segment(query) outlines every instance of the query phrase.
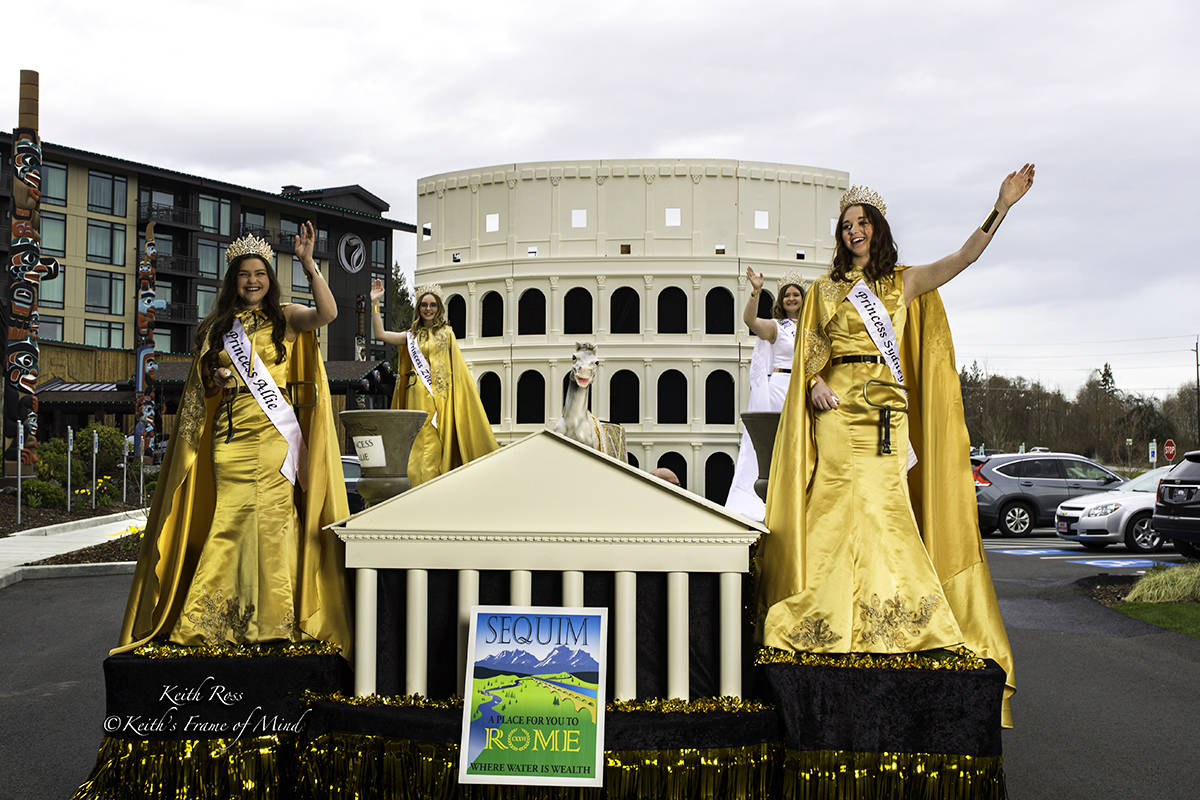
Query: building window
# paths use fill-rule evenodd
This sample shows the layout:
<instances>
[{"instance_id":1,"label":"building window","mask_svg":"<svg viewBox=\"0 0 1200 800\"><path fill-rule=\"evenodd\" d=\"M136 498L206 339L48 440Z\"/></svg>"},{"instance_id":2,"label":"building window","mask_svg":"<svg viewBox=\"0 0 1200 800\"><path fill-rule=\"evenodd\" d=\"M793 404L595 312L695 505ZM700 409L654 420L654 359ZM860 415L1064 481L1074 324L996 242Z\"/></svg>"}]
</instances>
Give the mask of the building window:
<instances>
[{"instance_id":1,"label":"building window","mask_svg":"<svg viewBox=\"0 0 1200 800\"><path fill-rule=\"evenodd\" d=\"M449 297L447 304L447 320L458 339L462 340L466 338L466 306L464 298L461 295L455 294Z\"/></svg>"},{"instance_id":2,"label":"building window","mask_svg":"<svg viewBox=\"0 0 1200 800\"><path fill-rule=\"evenodd\" d=\"M518 300L518 335L540 335L546 333L546 309L545 296L540 290L531 288L525 291Z\"/></svg>"},{"instance_id":3,"label":"building window","mask_svg":"<svg viewBox=\"0 0 1200 800\"><path fill-rule=\"evenodd\" d=\"M43 211L40 215L41 249L43 254L65 257L66 253L66 215Z\"/></svg>"},{"instance_id":4,"label":"building window","mask_svg":"<svg viewBox=\"0 0 1200 800\"><path fill-rule=\"evenodd\" d=\"M86 270L86 290L85 309L90 312L120 315L124 313L124 276L120 274L93 270Z\"/></svg>"},{"instance_id":5,"label":"building window","mask_svg":"<svg viewBox=\"0 0 1200 800\"><path fill-rule=\"evenodd\" d=\"M318 253L329 253L329 231L326 229L317 228L316 231L316 239L314 247L314 251Z\"/></svg>"},{"instance_id":6,"label":"building window","mask_svg":"<svg viewBox=\"0 0 1200 800\"><path fill-rule=\"evenodd\" d=\"M564 334L591 334L593 330L592 320L593 314L592 305L592 297L589 291L582 287L576 287L569 290L564 297L564 313L563 330Z\"/></svg>"},{"instance_id":7,"label":"building window","mask_svg":"<svg viewBox=\"0 0 1200 800\"><path fill-rule=\"evenodd\" d=\"M292 255L292 281L293 291L311 292L311 287L306 273L299 258Z\"/></svg>"},{"instance_id":8,"label":"building window","mask_svg":"<svg viewBox=\"0 0 1200 800\"><path fill-rule=\"evenodd\" d=\"M174 254L173 245L173 234L161 232L155 232L155 244L157 255L162 256L170 256ZM145 236L144 232L139 232L138 237L138 248L137 253L139 261L145 253Z\"/></svg>"},{"instance_id":9,"label":"building window","mask_svg":"<svg viewBox=\"0 0 1200 800\"><path fill-rule=\"evenodd\" d=\"M760 230L765 230L769 228L769 212L765 210L755 210L754 215L754 228Z\"/></svg>"},{"instance_id":10,"label":"building window","mask_svg":"<svg viewBox=\"0 0 1200 800\"><path fill-rule=\"evenodd\" d=\"M160 279L155 281L155 300L161 300L165 303L169 304L174 302L173 295L174 295L173 286L170 280Z\"/></svg>"},{"instance_id":11,"label":"building window","mask_svg":"<svg viewBox=\"0 0 1200 800\"><path fill-rule=\"evenodd\" d=\"M215 304L218 293L218 288L214 286L204 285L199 285L197 288L197 310L199 319L203 319L208 316Z\"/></svg>"},{"instance_id":12,"label":"building window","mask_svg":"<svg viewBox=\"0 0 1200 800\"><path fill-rule=\"evenodd\" d=\"M139 188L139 204L146 213L152 210L158 210L171 211L176 203L173 192L146 188Z\"/></svg>"},{"instance_id":13,"label":"building window","mask_svg":"<svg viewBox=\"0 0 1200 800\"><path fill-rule=\"evenodd\" d=\"M221 274L227 245L210 240L200 239L197 244L197 252L200 274L205 277L218 278Z\"/></svg>"},{"instance_id":14,"label":"building window","mask_svg":"<svg viewBox=\"0 0 1200 800\"><path fill-rule=\"evenodd\" d=\"M658 410L657 421L661 424L678 424L687 422L687 380L681 372L672 369L665 372L659 377L657 387Z\"/></svg>"},{"instance_id":15,"label":"building window","mask_svg":"<svg viewBox=\"0 0 1200 800\"><path fill-rule=\"evenodd\" d=\"M429 241L432 237L432 223L428 222L422 224L422 241Z\"/></svg>"},{"instance_id":16,"label":"building window","mask_svg":"<svg viewBox=\"0 0 1200 800\"><path fill-rule=\"evenodd\" d=\"M126 178L101 172L89 171L88 194L88 211L121 216L126 215Z\"/></svg>"},{"instance_id":17,"label":"building window","mask_svg":"<svg viewBox=\"0 0 1200 800\"><path fill-rule=\"evenodd\" d=\"M727 454L719 452L711 454L705 463L705 481L704 492L706 499L723 506L727 500L734 473L734 464L732 458Z\"/></svg>"},{"instance_id":18,"label":"building window","mask_svg":"<svg viewBox=\"0 0 1200 800\"><path fill-rule=\"evenodd\" d=\"M657 301L658 317L657 331L661 334L687 333L687 309L688 299L684 291L678 287L666 287L659 293Z\"/></svg>"},{"instance_id":19,"label":"building window","mask_svg":"<svg viewBox=\"0 0 1200 800\"><path fill-rule=\"evenodd\" d=\"M87 239L86 258L90 261L121 266L125 265L125 224L103 222L89 219L87 225Z\"/></svg>"},{"instance_id":20,"label":"building window","mask_svg":"<svg viewBox=\"0 0 1200 800\"><path fill-rule=\"evenodd\" d=\"M610 380L609 390L610 416L611 421L617 423L636 424L640 423L640 382L638 376L633 371L624 369L616 372Z\"/></svg>"},{"instance_id":21,"label":"building window","mask_svg":"<svg viewBox=\"0 0 1200 800\"><path fill-rule=\"evenodd\" d=\"M85 345L104 348L124 349L124 327L122 323L91 320L85 320Z\"/></svg>"},{"instance_id":22,"label":"building window","mask_svg":"<svg viewBox=\"0 0 1200 800\"><path fill-rule=\"evenodd\" d=\"M230 236L230 225L231 205L229 200L210 196L201 195L199 198L200 224L203 230L224 236Z\"/></svg>"},{"instance_id":23,"label":"building window","mask_svg":"<svg viewBox=\"0 0 1200 800\"><path fill-rule=\"evenodd\" d=\"M38 337L40 340L55 341L62 341L63 337L63 317L57 316L43 315L39 314L38 331Z\"/></svg>"},{"instance_id":24,"label":"building window","mask_svg":"<svg viewBox=\"0 0 1200 800\"><path fill-rule=\"evenodd\" d=\"M732 294L726 289L722 287L715 287L707 293L705 303L705 334L734 334L734 300Z\"/></svg>"},{"instance_id":25,"label":"building window","mask_svg":"<svg viewBox=\"0 0 1200 800\"><path fill-rule=\"evenodd\" d=\"M489 213L485 215L485 232L499 232L499 213Z\"/></svg>"},{"instance_id":26,"label":"building window","mask_svg":"<svg viewBox=\"0 0 1200 800\"><path fill-rule=\"evenodd\" d=\"M44 279L39 283L38 300L40 306L58 308L64 308L64 289L66 280L65 273L66 267L60 263L59 275L55 278L48 280Z\"/></svg>"},{"instance_id":27,"label":"building window","mask_svg":"<svg viewBox=\"0 0 1200 800\"><path fill-rule=\"evenodd\" d=\"M681 227L681 209L669 207L665 209L665 227Z\"/></svg>"},{"instance_id":28,"label":"building window","mask_svg":"<svg viewBox=\"0 0 1200 800\"><path fill-rule=\"evenodd\" d=\"M587 228L587 209L571 209L571 228Z\"/></svg>"},{"instance_id":29,"label":"building window","mask_svg":"<svg viewBox=\"0 0 1200 800\"><path fill-rule=\"evenodd\" d=\"M168 330L162 330L156 329L154 333L154 348L156 352L163 353L167 353L174 352L172 345L172 332Z\"/></svg>"},{"instance_id":30,"label":"building window","mask_svg":"<svg viewBox=\"0 0 1200 800\"><path fill-rule=\"evenodd\" d=\"M42 202L62 206L67 205L67 166L49 162L42 162L41 177Z\"/></svg>"},{"instance_id":31,"label":"building window","mask_svg":"<svg viewBox=\"0 0 1200 800\"><path fill-rule=\"evenodd\" d=\"M256 210L243 208L240 215L240 230L242 234L251 233L261 236L264 232L266 228L265 213Z\"/></svg>"},{"instance_id":32,"label":"building window","mask_svg":"<svg viewBox=\"0 0 1200 800\"><path fill-rule=\"evenodd\" d=\"M479 380L479 391L481 401L490 424L496 425L501 423L501 384L499 376L495 373L490 371L484 373Z\"/></svg>"},{"instance_id":33,"label":"building window","mask_svg":"<svg viewBox=\"0 0 1200 800\"><path fill-rule=\"evenodd\" d=\"M386 240L383 238L372 239L370 250L370 263L372 267L387 267L386 248Z\"/></svg>"},{"instance_id":34,"label":"building window","mask_svg":"<svg viewBox=\"0 0 1200 800\"><path fill-rule=\"evenodd\" d=\"M735 421L734 381L731 375L723 370L715 370L706 377L705 388L705 424L725 424L732 425Z\"/></svg>"},{"instance_id":35,"label":"building window","mask_svg":"<svg viewBox=\"0 0 1200 800\"><path fill-rule=\"evenodd\" d=\"M528 370L519 377L517 388L517 424L530 423L543 424L545 420L545 381L543 376L535 370Z\"/></svg>"},{"instance_id":36,"label":"building window","mask_svg":"<svg viewBox=\"0 0 1200 800\"><path fill-rule=\"evenodd\" d=\"M610 298L610 330L612 334L631 333L640 333L640 298L636 291L630 287L624 286L615 290Z\"/></svg>"},{"instance_id":37,"label":"building window","mask_svg":"<svg viewBox=\"0 0 1200 800\"><path fill-rule=\"evenodd\" d=\"M498 337L503 335L503 300L498 292L490 291L482 298L481 309L481 337Z\"/></svg>"}]
</instances>

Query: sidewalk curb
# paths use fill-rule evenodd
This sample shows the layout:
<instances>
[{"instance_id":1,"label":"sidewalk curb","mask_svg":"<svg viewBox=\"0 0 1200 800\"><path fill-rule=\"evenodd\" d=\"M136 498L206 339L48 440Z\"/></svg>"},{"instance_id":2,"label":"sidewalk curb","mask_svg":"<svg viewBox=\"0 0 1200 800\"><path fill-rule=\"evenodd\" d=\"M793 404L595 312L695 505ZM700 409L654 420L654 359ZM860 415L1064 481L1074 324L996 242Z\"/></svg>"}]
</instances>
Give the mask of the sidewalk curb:
<instances>
[{"instance_id":1,"label":"sidewalk curb","mask_svg":"<svg viewBox=\"0 0 1200 800\"><path fill-rule=\"evenodd\" d=\"M61 523L13 532L8 536L46 536L72 532L79 530L122 521L136 519L144 522L149 510L149 508L124 511L105 516L84 518Z\"/></svg>"},{"instance_id":2,"label":"sidewalk curb","mask_svg":"<svg viewBox=\"0 0 1200 800\"><path fill-rule=\"evenodd\" d=\"M0 570L0 590L24 580L104 576L126 574L133 574L137 561L111 562L56 565L21 566Z\"/></svg>"}]
</instances>

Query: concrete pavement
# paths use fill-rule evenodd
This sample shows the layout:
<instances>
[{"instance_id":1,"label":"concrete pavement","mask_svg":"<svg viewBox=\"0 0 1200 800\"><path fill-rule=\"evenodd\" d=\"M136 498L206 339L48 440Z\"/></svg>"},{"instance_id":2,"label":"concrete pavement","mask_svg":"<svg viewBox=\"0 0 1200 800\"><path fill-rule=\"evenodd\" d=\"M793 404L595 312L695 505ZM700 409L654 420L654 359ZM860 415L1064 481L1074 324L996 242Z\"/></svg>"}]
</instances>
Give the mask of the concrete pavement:
<instances>
[{"instance_id":1,"label":"concrete pavement","mask_svg":"<svg viewBox=\"0 0 1200 800\"><path fill-rule=\"evenodd\" d=\"M101 543L120 536L145 524L147 510L143 509L58 524L19 532L0 539L0 589L25 578L78 575L111 574L115 572L131 572L129 565L118 566L111 564L83 565L70 565L58 567L23 567L24 564Z\"/></svg>"}]
</instances>

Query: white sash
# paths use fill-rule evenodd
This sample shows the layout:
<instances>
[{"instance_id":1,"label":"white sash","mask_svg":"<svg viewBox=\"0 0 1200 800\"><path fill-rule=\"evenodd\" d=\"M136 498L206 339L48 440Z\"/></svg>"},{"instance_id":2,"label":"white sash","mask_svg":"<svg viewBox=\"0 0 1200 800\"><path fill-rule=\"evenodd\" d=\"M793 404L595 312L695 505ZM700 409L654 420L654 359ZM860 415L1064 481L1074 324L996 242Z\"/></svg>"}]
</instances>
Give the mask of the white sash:
<instances>
[{"instance_id":1,"label":"white sash","mask_svg":"<svg viewBox=\"0 0 1200 800\"><path fill-rule=\"evenodd\" d=\"M415 333L410 332L407 341L408 352L415 370L420 379L430 396L431 400L435 398L431 383L431 367L417 345ZM435 404L435 409L430 419L430 424L437 429L437 413Z\"/></svg>"},{"instance_id":2,"label":"white sash","mask_svg":"<svg viewBox=\"0 0 1200 800\"><path fill-rule=\"evenodd\" d=\"M869 335L892 373L895 382L904 386L904 375L899 353L899 348L890 316L883 304L861 278L851 289L847 298L858 312L863 320ZM908 446L908 466L909 471L917 462L917 456L909 441Z\"/></svg>"},{"instance_id":3,"label":"white sash","mask_svg":"<svg viewBox=\"0 0 1200 800\"><path fill-rule=\"evenodd\" d=\"M260 359L255 359L253 347L239 319L235 318L231 330L224 336L224 348L247 388L260 407L288 444L288 450L280 470L281 474L294 486L300 474L302 489L306 482L300 472L308 456L298 420L292 407L286 402L274 380L268 372Z\"/></svg>"}]
</instances>

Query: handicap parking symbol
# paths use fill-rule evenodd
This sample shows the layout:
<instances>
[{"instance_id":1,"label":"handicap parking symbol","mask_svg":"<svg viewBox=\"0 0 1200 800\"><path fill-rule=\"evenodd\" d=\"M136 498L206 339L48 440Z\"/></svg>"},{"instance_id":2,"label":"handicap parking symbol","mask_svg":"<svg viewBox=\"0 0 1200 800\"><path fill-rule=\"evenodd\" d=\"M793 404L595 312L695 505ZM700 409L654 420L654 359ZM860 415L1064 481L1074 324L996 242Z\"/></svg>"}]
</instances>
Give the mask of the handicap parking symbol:
<instances>
[{"instance_id":1,"label":"handicap parking symbol","mask_svg":"<svg viewBox=\"0 0 1200 800\"><path fill-rule=\"evenodd\" d=\"M1089 566L1105 568L1134 568L1145 569L1157 565L1177 566L1172 562L1166 562L1144 559L1097 559L1093 560L1068 561L1071 563Z\"/></svg>"},{"instance_id":2,"label":"handicap parking symbol","mask_svg":"<svg viewBox=\"0 0 1200 800\"><path fill-rule=\"evenodd\" d=\"M1077 551L1059 549L1041 548L1029 548L1027 549L1009 549L993 551L1010 555L1068 555Z\"/></svg>"}]
</instances>

